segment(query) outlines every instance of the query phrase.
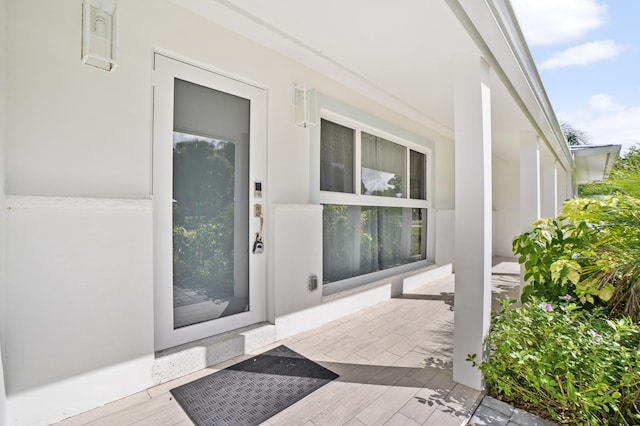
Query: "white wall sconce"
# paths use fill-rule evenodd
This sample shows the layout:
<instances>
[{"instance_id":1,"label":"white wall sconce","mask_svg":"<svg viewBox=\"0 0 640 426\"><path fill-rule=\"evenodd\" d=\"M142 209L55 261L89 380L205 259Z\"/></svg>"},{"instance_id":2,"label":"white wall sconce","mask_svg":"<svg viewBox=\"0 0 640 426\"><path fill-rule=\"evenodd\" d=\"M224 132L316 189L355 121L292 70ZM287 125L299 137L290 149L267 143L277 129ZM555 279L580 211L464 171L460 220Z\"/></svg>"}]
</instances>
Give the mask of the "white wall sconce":
<instances>
[{"instance_id":1,"label":"white wall sconce","mask_svg":"<svg viewBox=\"0 0 640 426\"><path fill-rule=\"evenodd\" d=\"M294 87L294 97L293 101L294 105L294 119L295 125L306 128L317 125L317 109L316 90L312 88L307 88L305 84L302 84Z\"/></svg>"},{"instance_id":2,"label":"white wall sconce","mask_svg":"<svg viewBox=\"0 0 640 426\"><path fill-rule=\"evenodd\" d=\"M114 70L116 66L116 0L83 0L83 25L82 48L82 63L94 67L110 72Z\"/></svg>"}]
</instances>

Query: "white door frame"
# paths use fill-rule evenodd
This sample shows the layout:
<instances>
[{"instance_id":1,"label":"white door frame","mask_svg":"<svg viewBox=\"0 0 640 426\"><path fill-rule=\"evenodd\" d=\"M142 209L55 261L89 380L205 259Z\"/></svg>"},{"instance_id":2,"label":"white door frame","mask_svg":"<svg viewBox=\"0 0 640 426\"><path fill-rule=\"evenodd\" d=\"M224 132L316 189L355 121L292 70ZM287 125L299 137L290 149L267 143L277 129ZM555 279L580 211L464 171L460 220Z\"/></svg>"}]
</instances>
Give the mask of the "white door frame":
<instances>
[{"instance_id":1,"label":"white door frame","mask_svg":"<svg viewBox=\"0 0 640 426\"><path fill-rule=\"evenodd\" d=\"M164 349L222 333L266 320L266 244L263 254L249 254L249 311L175 329L174 330L173 311L173 254L172 239L173 137L174 79L177 78L250 100L250 121L249 184L246 189L249 197L248 250L253 246L253 240L260 227L260 220L254 216L254 204L261 204L264 216L266 202L265 198L255 198L253 182L262 182L262 187L266 187L266 91L262 89L202 68L155 53L153 76L154 95L153 106L153 186L154 220L154 299L155 351Z\"/></svg>"}]
</instances>

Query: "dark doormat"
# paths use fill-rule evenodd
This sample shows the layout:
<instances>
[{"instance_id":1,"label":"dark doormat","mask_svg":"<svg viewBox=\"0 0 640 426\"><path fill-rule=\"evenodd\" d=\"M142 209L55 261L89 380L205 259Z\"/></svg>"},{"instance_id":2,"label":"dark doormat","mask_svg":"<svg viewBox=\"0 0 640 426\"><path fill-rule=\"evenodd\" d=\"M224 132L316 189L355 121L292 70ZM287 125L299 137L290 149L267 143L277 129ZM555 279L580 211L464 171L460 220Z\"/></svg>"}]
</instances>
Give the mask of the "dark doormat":
<instances>
[{"instance_id":1,"label":"dark doormat","mask_svg":"<svg viewBox=\"0 0 640 426\"><path fill-rule=\"evenodd\" d=\"M171 390L172 394L193 422L197 425L256 425L261 423L338 377L335 373L283 346L279 347L217 372Z\"/></svg>"}]
</instances>

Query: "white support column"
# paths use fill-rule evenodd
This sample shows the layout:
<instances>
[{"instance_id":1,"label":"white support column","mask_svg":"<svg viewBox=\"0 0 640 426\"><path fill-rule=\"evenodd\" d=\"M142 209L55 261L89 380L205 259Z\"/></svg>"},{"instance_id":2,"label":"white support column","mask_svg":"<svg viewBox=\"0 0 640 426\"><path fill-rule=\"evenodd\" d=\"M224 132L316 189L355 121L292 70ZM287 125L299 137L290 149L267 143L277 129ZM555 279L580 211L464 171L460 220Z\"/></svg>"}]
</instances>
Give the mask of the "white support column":
<instances>
[{"instance_id":1,"label":"white support column","mask_svg":"<svg viewBox=\"0 0 640 426\"><path fill-rule=\"evenodd\" d=\"M542 212L541 210L542 217L553 217L557 216L558 209L557 200L557 191L558 187L557 182L557 164L554 160L544 165L542 173L543 198L542 203Z\"/></svg>"},{"instance_id":2,"label":"white support column","mask_svg":"<svg viewBox=\"0 0 640 426\"><path fill-rule=\"evenodd\" d=\"M538 141L537 137L534 133L522 132L520 136L520 228L521 232L525 232L531 229L531 224L540 218L540 155Z\"/></svg>"},{"instance_id":3,"label":"white support column","mask_svg":"<svg viewBox=\"0 0 640 426\"><path fill-rule=\"evenodd\" d=\"M576 196L577 194L577 185L575 181L573 173L568 172L567 175L566 183L567 187L567 198L572 198Z\"/></svg>"},{"instance_id":4,"label":"white support column","mask_svg":"<svg viewBox=\"0 0 640 426\"><path fill-rule=\"evenodd\" d=\"M483 341L489 327L491 303L492 204L491 161L491 107L489 79L490 75L489 65L479 57L461 54L456 60L454 101L455 131L455 302L453 380L476 389L483 389L481 372L465 360L467 355L475 353L479 360L483 358Z\"/></svg>"},{"instance_id":5,"label":"white support column","mask_svg":"<svg viewBox=\"0 0 640 426\"><path fill-rule=\"evenodd\" d=\"M561 168L557 168L557 204L558 210L560 210L565 200L569 197L567 185L567 172Z\"/></svg>"}]
</instances>

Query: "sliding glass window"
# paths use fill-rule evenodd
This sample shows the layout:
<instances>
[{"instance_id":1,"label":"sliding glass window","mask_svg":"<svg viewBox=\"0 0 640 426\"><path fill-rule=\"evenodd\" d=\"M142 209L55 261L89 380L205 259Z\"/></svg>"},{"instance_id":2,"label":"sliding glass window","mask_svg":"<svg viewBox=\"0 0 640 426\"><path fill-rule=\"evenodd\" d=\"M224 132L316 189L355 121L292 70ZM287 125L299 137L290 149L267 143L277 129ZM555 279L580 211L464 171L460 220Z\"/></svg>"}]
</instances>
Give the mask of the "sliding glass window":
<instances>
[{"instance_id":1,"label":"sliding glass window","mask_svg":"<svg viewBox=\"0 0 640 426\"><path fill-rule=\"evenodd\" d=\"M428 148L419 146L347 120L325 118L321 120L321 150L320 179L321 201L323 205L323 269L324 285L393 268L427 259L427 246L426 223L428 203L427 174L430 152Z\"/></svg>"}]
</instances>

